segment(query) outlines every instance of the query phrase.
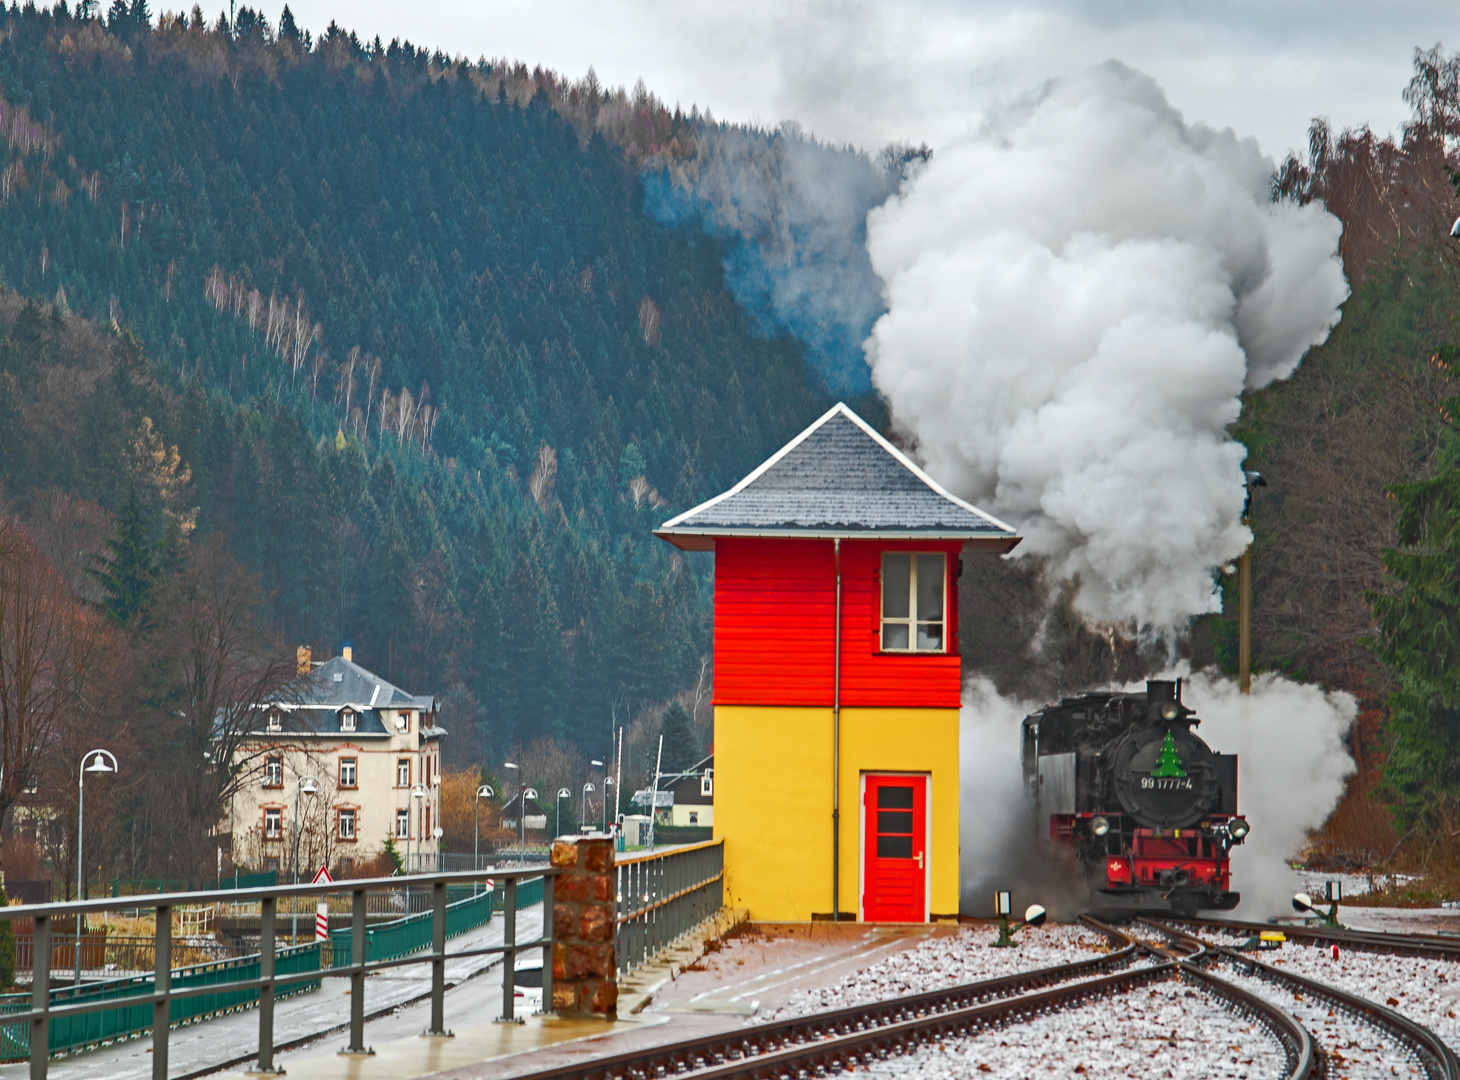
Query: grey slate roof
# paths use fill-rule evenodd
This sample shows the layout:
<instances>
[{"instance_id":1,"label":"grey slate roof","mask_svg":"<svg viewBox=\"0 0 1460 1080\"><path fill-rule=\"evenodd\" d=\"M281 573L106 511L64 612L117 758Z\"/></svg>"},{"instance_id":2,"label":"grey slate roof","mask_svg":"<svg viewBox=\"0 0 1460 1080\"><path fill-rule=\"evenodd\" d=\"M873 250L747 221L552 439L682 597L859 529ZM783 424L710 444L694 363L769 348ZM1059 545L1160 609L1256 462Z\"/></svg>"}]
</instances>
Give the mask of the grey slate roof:
<instances>
[{"instance_id":1,"label":"grey slate roof","mask_svg":"<svg viewBox=\"0 0 1460 1080\"><path fill-rule=\"evenodd\" d=\"M1002 550L1010 550L1020 539L1012 527L947 492L845 405L840 402L795 439L729 491L666 522L655 534L685 549L711 548L715 536L790 536L985 540Z\"/></svg>"},{"instance_id":2,"label":"grey slate roof","mask_svg":"<svg viewBox=\"0 0 1460 1080\"><path fill-rule=\"evenodd\" d=\"M264 725L268 708L261 709L258 723L252 727L251 733L263 735L340 735L339 712L347 706L358 714L354 735L384 737L391 734L384 721L381 710L420 710L420 734L425 740L446 735L446 730L430 724L435 705L434 697L412 695L342 656L335 656L314 669L309 679L292 699L269 704L282 712L282 731L269 732Z\"/></svg>"}]
</instances>

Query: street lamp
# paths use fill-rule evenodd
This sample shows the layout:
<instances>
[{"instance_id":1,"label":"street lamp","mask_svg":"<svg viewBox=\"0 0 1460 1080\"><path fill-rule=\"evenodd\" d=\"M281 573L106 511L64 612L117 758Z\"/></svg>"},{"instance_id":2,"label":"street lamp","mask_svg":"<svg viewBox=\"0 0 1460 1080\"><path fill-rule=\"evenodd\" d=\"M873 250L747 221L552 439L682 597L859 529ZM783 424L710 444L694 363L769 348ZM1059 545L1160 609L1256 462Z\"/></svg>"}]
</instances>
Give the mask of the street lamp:
<instances>
[{"instance_id":1,"label":"street lamp","mask_svg":"<svg viewBox=\"0 0 1460 1080\"><path fill-rule=\"evenodd\" d=\"M437 823L432 832L432 838L437 841L436 865L436 872L441 872L444 868L444 855L442 848L441 839L444 835L444 829L441 824L442 820L441 804L442 784L442 777L439 770L432 776L431 785L434 789L434 818Z\"/></svg>"},{"instance_id":2,"label":"street lamp","mask_svg":"<svg viewBox=\"0 0 1460 1080\"><path fill-rule=\"evenodd\" d=\"M294 838L293 849L293 883L297 884L299 880L299 847L300 831L299 823L301 794L312 796L319 790L315 777L308 776L297 781L293 825ZM291 897L292 917L291 944L298 945L298 897Z\"/></svg>"},{"instance_id":3,"label":"street lamp","mask_svg":"<svg viewBox=\"0 0 1460 1080\"><path fill-rule=\"evenodd\" d=\"M519 794L519 801L526 803L521 794L523 787L521 779L521 770L519 765L511 762L503 761L503 769L509 769L516 770L518 774ZM522 817L524 808L519 808L519 817Z\"/></svg>"},{"instance_id":4,"label":"street lamp","mask_svg":"<svg viewBox=\"0 0 1460 1080\"><path fill-rule=\"evenodd\" d=\"M480 802L483 798L490 799L495 795L494 789L489 785L482 785L477 790L474 805L474 870L480 871L479 852L479 822Z\"/></svg>"},{"instance_id":5,"label":"street lamp","mask_svg":"<svg viewBox=\"0 0 1460 1080\"><path fill-rule=\"evenodd\" d=\"M556 835L561 836L561 800L565 798L571 799L571 790L566 787L561 787L557 793L555 800L556 824Z\"/></svg>"},{"instance_id":6,"label":"street lamp","mask_svg":"<svg viewBox=\"0 0 1460 1080\"><path fill-rule=\"evenodd\" d=\"M580 815L580 828L587 816L587 795L592 792L596 791L595 785L590 782L586 782L583 787L582 809Z\"/></svg>"},{"instance_id":7,"label":"street lamp","mask_svg":"<svg viewBox=\"0 0 1460 1080\"><path fill-rule=\"evenodd\" d=\"M84 779L86 773L98 774L115 773L118 769L115 756L105 749L96 749L84 755L78 773L77 900L83 899L84 863L83 859ZM78 912L76 925L75 948L75 982L79 987L81 980L81 945L83 916Z\"/></svg>"},{"instance_id":8,"label":"street lamp","mask_svg":"<svg viewBox=\"0 0 1460 1080\"><path fill-rule=\"evenodd\" d=\"M408 828L407 845L407 875L413 873L410 847L412 836L418 829L414 827L420 816L417 808L411 807L412 819L411 824ZM427 797L427 789L422 784L416 784L411 789L410 793L412 800L419 800ZM419 861L421 842L425 837L420 837L416 842L416 861Z\"/></svg>"},{"instance_id":9,"label":"street lamp","mask_svg":"<svg viewBox=\"0 0 1460 1080\"><path fill-rule=\"evenodd\" d=\"M521 839L519 865L523 865L526 861L525 838L526 803L528 799L536 800L539 796L535 788L527 787L522 792L521 797L520 829Z\"/></svg>"}]
</instances>

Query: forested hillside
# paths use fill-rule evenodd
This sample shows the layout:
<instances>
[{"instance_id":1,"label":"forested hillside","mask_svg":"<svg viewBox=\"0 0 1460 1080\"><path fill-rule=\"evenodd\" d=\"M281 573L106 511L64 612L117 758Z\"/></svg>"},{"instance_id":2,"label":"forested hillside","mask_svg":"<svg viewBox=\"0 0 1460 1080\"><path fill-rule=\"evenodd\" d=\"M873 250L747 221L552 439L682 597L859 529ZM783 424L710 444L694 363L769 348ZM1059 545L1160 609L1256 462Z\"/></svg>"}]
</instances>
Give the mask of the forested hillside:
<instances>
[{"instance_id":1,"label":"forested hillside","mask_svg":"<svg viewBox=\"0 0 1460 1080\"><path fill-rule=\"evenodd\" d=\"M467 755L548 733L605 746L613 716L692 686L709 643L704 573L649 536L653 524L736 480L828 403L793 341L760 334L724 287L719 247L647 217L633 162L646 151L673 154L685 123L642 93L631 100L588 84L550 96L530 75L336 33L308 42L285 14L276 31L245 6L234 28L166 16L153 28L141 0L95 20L27 8L0 14L0 277L11 291L43 302L12 315L0 395L0 474L11 509L31 515L57 490L96 504L113 536L121 510L141 539L129 548L139 598L119 618L144 606L180 536L217 537L263 582L274 639L330 653L349 640L359 660L415 691L442 693L455 749ZM79 361L61 346L66 311L98 320L121 334L115 355Z\"/></svg>"}]
</instances>

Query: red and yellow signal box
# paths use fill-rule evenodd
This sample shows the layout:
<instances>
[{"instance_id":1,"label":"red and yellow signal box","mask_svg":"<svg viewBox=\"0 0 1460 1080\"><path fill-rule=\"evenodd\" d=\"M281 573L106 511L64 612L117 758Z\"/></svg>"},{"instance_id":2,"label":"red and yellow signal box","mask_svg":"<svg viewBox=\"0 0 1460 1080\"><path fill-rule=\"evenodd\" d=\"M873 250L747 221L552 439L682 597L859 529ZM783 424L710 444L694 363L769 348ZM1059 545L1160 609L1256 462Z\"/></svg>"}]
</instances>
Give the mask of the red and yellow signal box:
<instances>
[{"instance_id":1,"label":"red and yellow signal box","mask_svg":"<svg viewBox=\"0 0 1460 1080\"><path fill-rule=\"evenodd\" d=\"M910 923L957 913L959 898L959 711L961 685L956 581L964 558L1009 552L1020 540L1011 527L946 492L845 405L838 404L733 488L664 524L655 534L686 550L715 550L714 681L715 835L725 840L727 902L747 908L755 920L798 921L821 918Z\"/></svg>"}]
</instances>

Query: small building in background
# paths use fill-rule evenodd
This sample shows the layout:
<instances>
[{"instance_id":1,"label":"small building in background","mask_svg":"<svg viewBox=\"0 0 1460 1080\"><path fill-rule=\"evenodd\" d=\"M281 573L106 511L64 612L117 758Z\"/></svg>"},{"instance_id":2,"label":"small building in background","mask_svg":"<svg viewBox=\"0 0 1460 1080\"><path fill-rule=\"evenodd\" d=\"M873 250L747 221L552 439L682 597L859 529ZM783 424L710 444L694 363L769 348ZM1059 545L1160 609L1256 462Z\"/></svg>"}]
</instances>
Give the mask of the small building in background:
<instances>
[{"instance_id":1,"label":"small building in background","mask_svg":"<svg viewBox=\"0 0 1460 1080\"><path fill-rule=\"evenodd\" d=\"M726 901L766 921L831 918L902 923L957 916L959 904L959 712L961 689L957 581L964 558L993 558L1020 542L1013 528L948 493L844 404L838 404L730 490L665 523L655 534L683 550L715 552L713 829L724 842Z\"/></svg>"},{"instance_id":2,"label":"small building in background","mask_svg":"<svg viewBox=\"0 0 1460 1080\"><path fill-rule=\"evenodd\" d=\"M506 802L502 809L502 828L513 831L523 828L530 832L546 830L548 826L548 816L546 811L536 799L530 797L525 800L526 810L525 822L522 818L523 795L519 792Z\"/></svg>"},{"instance_id":3,"label":"small building in background","mask_svg":"<svg viewBox=\"0 0 1460 1080\"><path fill-rule=\"evenodd\" d=\"M671 796L667 824L676 828L701 828L712 827L714 822L714 803L713 754L681 773L670 774L660 777L660 788Z\"/></svg>"},{"instance_id":4,"label":"small building in background","mask_svg":"<svg viewBox=\"0 0 1460 1080\"><path fill-rule=\"evenodd\" d=\"M257 870L278 870L281 882L292 879L296 792L299 809L299 875L309 881L321 865L347 873L381 855L390 839L410 871L436 870L440 827L441 729L435 697L412 695L353 662L348 646L341 655L314 665L307 649L300 649L300 679L287 699L256 703L257 719L234 753L244 777L228 806L235 864ZM314 794L305 794L306 780L313 780Z\"/></svg>"}]
</instances>

